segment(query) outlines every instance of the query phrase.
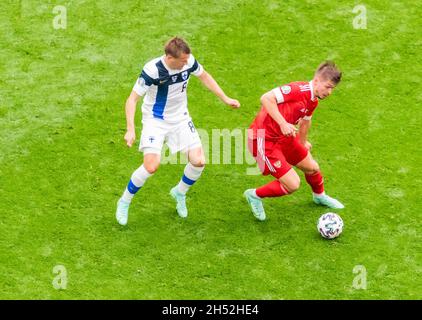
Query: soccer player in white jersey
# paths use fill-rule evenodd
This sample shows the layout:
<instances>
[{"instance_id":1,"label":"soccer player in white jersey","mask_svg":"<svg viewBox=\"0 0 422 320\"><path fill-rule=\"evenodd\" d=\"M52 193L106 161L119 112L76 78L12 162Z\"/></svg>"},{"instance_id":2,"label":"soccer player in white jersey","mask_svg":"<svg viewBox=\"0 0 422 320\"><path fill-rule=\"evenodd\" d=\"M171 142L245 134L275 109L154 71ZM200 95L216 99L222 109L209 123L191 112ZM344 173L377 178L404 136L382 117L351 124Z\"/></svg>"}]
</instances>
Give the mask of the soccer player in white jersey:
<instances>
[{"instance_id":1,"label":"soccer player in white jersey","mask_svg":"<svg viewBox=\"0 0 422 320\"><path fill-rule=\"evenodd\" d=\"M126 103L127 132L124 137L128 147L132 146L136 138L134 121L137 102L145 95L142 106L142 120L143 126L139 149L144 155L144 163L134 171L125 191L117 203L116 218L119 224L126 225L128 220L128 211L131 201L135 194L156 171L159 166L162 147L165 141L172 153L185 152L189 160L179 183L170 190L170 195L176 200L176 209L180 217L185 218L188 214L186 206L186 194L189 189L199 178L205 166L205 158L200 139L188 111L186 90L191 75L198 77L204 85L226 104L234 108L240 107L240 103L236 100L228 97L213 78L195 59L187 43L178 36L168 41L165 47L165 55L152 60L145 65Z\"/></svg>"}]
</instances>

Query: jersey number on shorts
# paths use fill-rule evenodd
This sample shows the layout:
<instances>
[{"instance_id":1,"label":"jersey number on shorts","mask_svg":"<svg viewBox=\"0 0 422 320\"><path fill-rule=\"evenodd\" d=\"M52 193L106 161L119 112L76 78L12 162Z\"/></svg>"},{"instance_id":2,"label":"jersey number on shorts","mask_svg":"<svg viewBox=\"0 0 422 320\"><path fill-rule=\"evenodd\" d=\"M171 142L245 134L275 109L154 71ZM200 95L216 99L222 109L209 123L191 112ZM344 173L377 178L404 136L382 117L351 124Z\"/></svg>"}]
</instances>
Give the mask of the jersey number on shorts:
<instances>
[{"instance_id":1,"label":"jersey number on shorts","mask_svg":"<svg viewBox=\"0 0 422 320\"><path fill-rule=\"evenodd\" d=\"M188 125L192 133L196 132L195 131L195 127L192 121L190 121L189 120Z\"/></svg>"}]
</instances>

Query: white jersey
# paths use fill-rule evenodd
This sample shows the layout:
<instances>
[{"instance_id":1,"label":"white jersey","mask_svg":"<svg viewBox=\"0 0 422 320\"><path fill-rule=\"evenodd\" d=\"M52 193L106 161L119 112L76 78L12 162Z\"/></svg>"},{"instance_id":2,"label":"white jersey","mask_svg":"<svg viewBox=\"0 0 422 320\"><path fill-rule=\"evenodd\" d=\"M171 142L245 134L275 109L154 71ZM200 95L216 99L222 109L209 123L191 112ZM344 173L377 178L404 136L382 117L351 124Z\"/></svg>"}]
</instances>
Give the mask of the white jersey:
<instances>
[{"instance_id":1,"label":"white jersey","mask_svg":"<svg viewBox=\"0 0 422 320\"><path fill-rule=\"evenodd\" d=\"M138 95L142 96L146 94L143 100L142 109L143 120L148 119L155 118L163 120L169 123L175 123L180 122L190 117L187 106L187 96L186 92L190 74L197 76L201 75L203 71L202 67L196 60L191 53L187 64L180 70L169 69L164 60L164 56L149 61L144 67L133 89Z\"/></svg>"}]
</instances>

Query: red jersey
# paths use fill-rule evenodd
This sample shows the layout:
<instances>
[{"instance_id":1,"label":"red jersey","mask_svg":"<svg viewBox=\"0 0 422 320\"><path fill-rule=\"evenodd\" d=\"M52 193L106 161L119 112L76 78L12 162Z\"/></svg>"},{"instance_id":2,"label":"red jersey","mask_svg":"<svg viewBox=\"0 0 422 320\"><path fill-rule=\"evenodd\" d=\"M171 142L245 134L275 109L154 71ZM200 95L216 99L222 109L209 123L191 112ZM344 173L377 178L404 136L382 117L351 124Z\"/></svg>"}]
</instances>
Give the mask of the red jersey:
<instances>
[{"instance_id":1,"label":"red jersey","mask_svg":"<svg viewBox=\"0 0 422 320\"><path fill-rule=\"evenodd\" d=\"M318 99L314 97L313 90L312 81L308 82L293 82L289 84L278 87L272 90L276 97L279 112L289 124L296 124L303 118L309 121L318 103ZM278 124L268 113L262 105L261 109L250 127L253 131L253 138L256 139L256 132L260 129L265 129L265 139L272 140L277 140L284 137Z\"/></svg>"}]
</instances>

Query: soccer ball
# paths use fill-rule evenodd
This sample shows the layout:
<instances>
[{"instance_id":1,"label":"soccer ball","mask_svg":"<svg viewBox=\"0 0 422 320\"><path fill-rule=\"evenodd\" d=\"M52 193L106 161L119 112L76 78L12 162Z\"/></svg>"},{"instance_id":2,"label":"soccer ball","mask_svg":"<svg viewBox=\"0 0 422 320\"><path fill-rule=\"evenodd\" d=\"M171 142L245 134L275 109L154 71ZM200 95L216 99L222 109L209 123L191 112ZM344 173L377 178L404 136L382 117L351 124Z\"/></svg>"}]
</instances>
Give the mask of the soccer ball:
<instances>
[{"instance_id":1,"label":"soccer ball","mask_svg":"<svg viewBox=\"0 0 422 320\"><path fill-rule=\"evenodd\" d=\"M333 239L339 236L341 233L343 229L343 221L340 216L334 213L329 212L324 214L320 217L318 221L317 228L319 232L322 236L323 237L327 239Z\"/></svg>"}]
</instances>

